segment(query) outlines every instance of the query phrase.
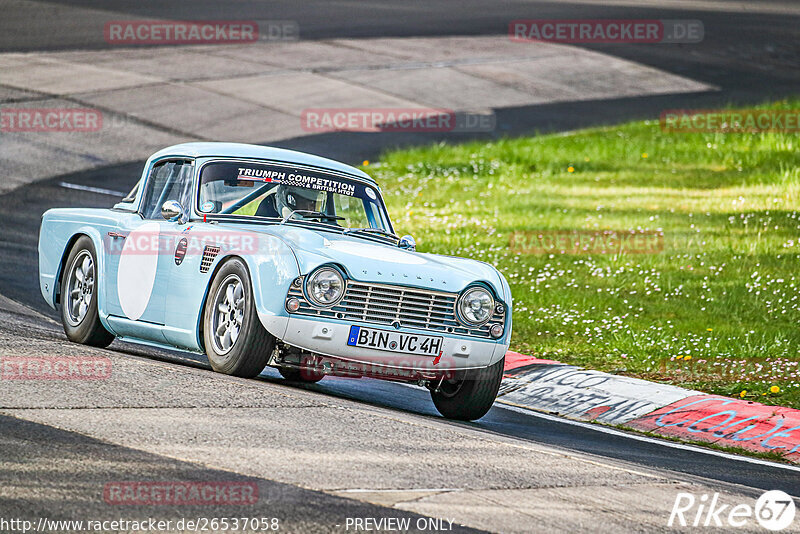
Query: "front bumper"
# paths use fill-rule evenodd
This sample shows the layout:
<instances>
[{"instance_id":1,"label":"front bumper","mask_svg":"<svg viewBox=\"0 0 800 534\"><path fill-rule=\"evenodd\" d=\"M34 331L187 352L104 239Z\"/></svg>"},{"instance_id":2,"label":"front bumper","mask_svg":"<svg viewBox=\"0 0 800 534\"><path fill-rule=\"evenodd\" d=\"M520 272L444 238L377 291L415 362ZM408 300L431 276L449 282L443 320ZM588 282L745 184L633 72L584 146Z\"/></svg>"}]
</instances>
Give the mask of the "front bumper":
<instances>
[{"instance_id":1,"label":"front bumper","mask_svg":"<svg viewBox=\"0 0 800 534\"><path fill-rule=\"evenodd\" d=\"M384 351L347 345L351 324L373 328L386 328L382 325L374 325L357 321L345 323L333 321L292 316L288 318L286 329L282 339L287 344L321 355L371 366L428 372L439 372L443 370L456 370L487 367L499 361L506 353L509 345L499 342L452 336L438 332L410 329L403 329L402 332L429 336L441 336L443 340L442 352L438 360L432 357Z\"/></svg>"}]
</instances>

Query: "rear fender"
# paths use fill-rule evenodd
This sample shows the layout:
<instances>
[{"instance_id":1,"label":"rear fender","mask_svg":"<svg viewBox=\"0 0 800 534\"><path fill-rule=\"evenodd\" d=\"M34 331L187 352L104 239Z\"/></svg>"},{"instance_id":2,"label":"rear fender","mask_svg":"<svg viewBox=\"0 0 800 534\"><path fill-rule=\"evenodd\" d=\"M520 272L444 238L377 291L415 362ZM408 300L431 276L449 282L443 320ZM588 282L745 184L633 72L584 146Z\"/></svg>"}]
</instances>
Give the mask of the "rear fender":
<instances>
[{"instance_id":1,"label":"rear fender","mask_svg":"<svg viewBox=\"0 0 800 534\"><path fill-rule=\"evenodd\" d=\"M45 299L50 307L56 309L60 301L61 284L66 268L66 263L70 253L75 244L81 237L86 236L92 240L95 250L97 262L97 271L100 275L97 280L102 280L105 276L105 259L104 248L101 233L94 227L85 225L76 227L74 232L65 239L58 241L63 244L53 248L52 241L48 246L53 257L58 257L57 262L47 264L56 266L53 275L48 275L42 269L42 261L43 255L40 243L40 288ZM106 320L107 314L105 309L106 299L106 283L97 283L98 314L101 324L109 331L114 332ZM45 258L45 262L51 261Z\"/></svg>"}]
</instances>

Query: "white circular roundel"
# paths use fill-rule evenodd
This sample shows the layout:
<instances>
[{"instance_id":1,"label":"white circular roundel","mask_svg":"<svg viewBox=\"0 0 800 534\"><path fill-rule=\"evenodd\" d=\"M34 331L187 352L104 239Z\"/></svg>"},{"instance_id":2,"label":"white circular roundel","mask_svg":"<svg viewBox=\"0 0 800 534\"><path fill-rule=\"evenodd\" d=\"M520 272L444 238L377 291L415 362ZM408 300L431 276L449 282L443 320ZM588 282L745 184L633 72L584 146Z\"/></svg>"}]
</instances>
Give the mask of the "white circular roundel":
<instances>
[{"instance_id":1,"label":"white circular roundel","mask_svg":"<svg viewBox=\"0 0 800 534\"><path fill-rule=\"evenodd\" d=\"M757 501L754 510L754 514L759 524L766 529L773 531L779 531L784 529L791 525L794 520L796 512L794 500L791 496L780 490L770 490L761 495Z\"/></svg>"},{"instance_id":2,"label":"white circular roundel","mask_svg":"<svg viewBox=\"0 0 800 534\"><path fill-rule=\"evenodd\" d=\"M126 238L120 255L117 279L117 288L120 305L125 316L132 320L138 320L143 314L150 300L155 280L159 254L159 235L160 225L154 222L144 224L130 233Z\"/></svg>"}]
</instances>

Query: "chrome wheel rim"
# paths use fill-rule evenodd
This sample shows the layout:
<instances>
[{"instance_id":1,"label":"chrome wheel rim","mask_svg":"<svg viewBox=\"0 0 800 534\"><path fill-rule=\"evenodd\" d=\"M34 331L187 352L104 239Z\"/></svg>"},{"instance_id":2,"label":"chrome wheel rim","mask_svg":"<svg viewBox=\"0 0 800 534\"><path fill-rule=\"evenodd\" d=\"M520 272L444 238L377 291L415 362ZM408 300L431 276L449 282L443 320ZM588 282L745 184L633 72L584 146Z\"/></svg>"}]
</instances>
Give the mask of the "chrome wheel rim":
<instances>
[{"instance_id":1,"label":"chrome wheel rim","mask_svg":"<svg viewBox=\"0 0 800 534\"><path fill-rule=\"evenodd\" d=\"M232 274L225 278L219 287L214 298L212 328L212 340L215 352L221 355L227 354L233 347L238 339L242 327L246 300L244 293L244 286L238 275Z\"/></svg>"},{"instance_id":2,"label":"chrome wheel rim","mask_svg":"<svg viewBox=\"0 0 800 534\"><path fill-rule=\"evenodd\" d=\"M94 291L95 285L95 268L93 259L91 253L87 250L82 250L75 258L70 268L67 289L68 292L66 300L66 318L71 326L77 326L83 321L87 314L90 306Z\"/></svg>"}]
</instances>

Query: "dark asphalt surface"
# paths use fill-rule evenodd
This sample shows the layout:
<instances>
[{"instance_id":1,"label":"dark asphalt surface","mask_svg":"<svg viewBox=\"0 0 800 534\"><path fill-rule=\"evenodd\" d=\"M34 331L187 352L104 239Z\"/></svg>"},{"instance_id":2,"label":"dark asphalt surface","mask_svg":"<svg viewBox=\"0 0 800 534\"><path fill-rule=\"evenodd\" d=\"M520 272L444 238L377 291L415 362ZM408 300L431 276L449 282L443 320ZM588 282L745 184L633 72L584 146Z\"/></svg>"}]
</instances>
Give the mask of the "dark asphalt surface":
<instances>
[{"instance_id":1,"label":"dark asphalt surface","mask_svg":"<svg viewBox=\"0 0 800 534\"><path fill-rule=\"evenodd\" d=\"M300 29L300 37L305 40L348 38L468 35L507 35L509 22L516 19L698 19L704 24L704 40L695 44L579 44L573 45L621 57L718 87L717 91L562 103L496 109L497 127L492 133L454 134L414 133L342 133L313 135L272 144L306 151L352 163L375 159L386 149L446 140L487 139L538 132L562 131L589 126L612 124L631 119L657 118L664 109L696 108L706 109L733 104L747 105L800 94L800 10L794 0L774 0L770 12L759 13L758 6L742 7L746 3L715 0L668 5L613 6L553 0L483 2L479 0L441 0L402 2L375 0L364 2L314 0L300 3L289 0L266 2L251 0L232 2L203 1L71 0L14 3L0 0L0 51L55 51L112 48L103 40L103 25L109 21L141 19L295 21Z\"/></svg>"},{"instance_id":2,"label":"dark asphalt surface","mask_svg":"<svg viewBox=\"0 0 800 534\"><path fill-rule=\"evenodd\" d=\"M129 521L171 521L173 532L182 518L255 518L260 526L260 518L278 518L280 531L299 532L317 532L346 531L346 518L381 517L408 518L414 526L420 515L335 496L290 485L209 468L111 444L75 433L6 416L0 416L0 482L3 486L0 502L1 517L8 519L11 512L24 519L46 518L51 521L72 521L90 517L92 521L112 521L122 519ZM135 505L107 503L105 485L137 481L156 483L206 484L227 483L258 489L253 492L255 504L229 504L169 506ZM453 524L453 532L481 532ZM46 529L53 532L81 531L77 528L65 528ZM248 529L244 532L264 532L262 528ZM75 517L74 510L81 510L81 517ZM409 532L419 532L415 527Z\"/></svg>"}]
</instances>

